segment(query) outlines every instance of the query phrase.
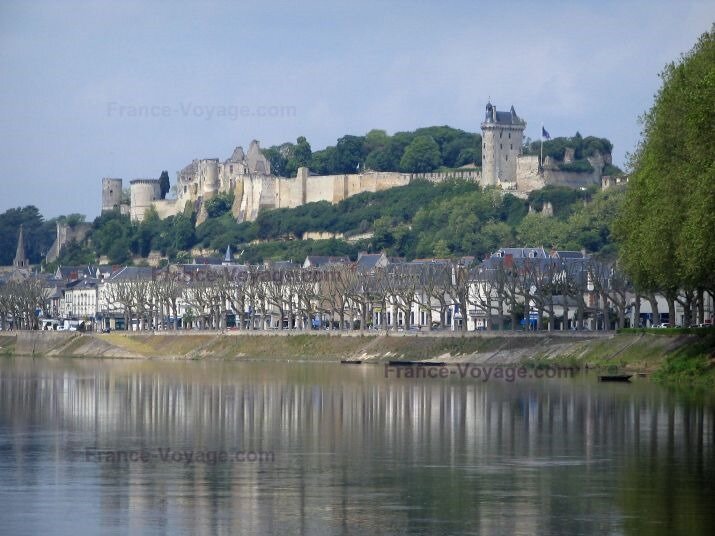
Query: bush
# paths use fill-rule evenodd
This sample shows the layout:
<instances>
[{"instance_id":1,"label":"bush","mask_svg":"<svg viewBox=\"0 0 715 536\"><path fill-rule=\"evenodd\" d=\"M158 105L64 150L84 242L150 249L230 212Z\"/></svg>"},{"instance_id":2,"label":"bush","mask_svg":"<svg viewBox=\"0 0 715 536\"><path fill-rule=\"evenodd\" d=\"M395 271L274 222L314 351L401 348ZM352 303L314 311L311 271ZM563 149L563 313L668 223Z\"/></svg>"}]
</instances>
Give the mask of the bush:
<instances>
[{"instance_id":1,"label":"bush","mask_svg":"<svg viewBox=\"0 0 715 536\"><path fill-rule=\"evenodd\" d=\"M588 161L584 159L585 160L577 160L573 162L569 163L560 163L558 166L560 171L571 172L583 172L588 173L593 172L594 169Z\"/></svg>"}]
</instances>

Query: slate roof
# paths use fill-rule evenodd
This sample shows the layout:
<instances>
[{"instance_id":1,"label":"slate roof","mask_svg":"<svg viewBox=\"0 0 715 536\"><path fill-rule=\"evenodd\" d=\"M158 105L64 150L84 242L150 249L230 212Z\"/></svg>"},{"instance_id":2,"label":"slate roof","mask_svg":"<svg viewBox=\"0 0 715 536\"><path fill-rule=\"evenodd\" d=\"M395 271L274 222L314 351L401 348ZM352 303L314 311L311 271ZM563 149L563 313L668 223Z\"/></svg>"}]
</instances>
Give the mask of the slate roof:
<instances>
[{"instance_id":1,"label":"slate roof","mask_svg":"<svg viewBox=\"0 0 715 536\"><path fill-rule=\"evenodd\" d=\"M384 254L380 253L378 254L374 254L360 253L357 260L357 268L360 270L374 270L382 259L385 259Z\"/></svg>"},{"instance_id":2,"label":"slate roof","mask_svg":"<svg viewBox=\"0 0 715 536\"><path fill-rule=\"evenodd\" d=\"M312 255L308 255L303 265L304 268L311 267L320 267L329 264L346 264L350 263L349 257L343 256L330 256Z\"/></svg>"},{"instance_id":3,"label":"slate roof","mask_svg":"<svg viewBox=\"0 0 715 536\"><path fill-rule=\"evenodd\" d=\"M154 274L153 268L149 267L141 267L127 266L111 275L109 279L110 282L116 281L140 279L152 279Z\"/></svg>"},{"instance_id":4,"label":"slate roof","mask_svg":"<svg viewBox=\"0 0 715 536\"><path fill-rule=\"evenodd\" d=\"M566 259L577 259L584 258L584 255L580 251L556 250L551 253L551 257Z\"/></svg>"},{"instance_id":5,"label":"slate roof","mask_svg":"<svg viewBox=\"0 0 715 536\"><path fill-rule=\"evenodd\" d=\"M221 257L205 256L198 256L193 259L194 264L205 265L220 265L225 260Z\"/></svg>"},{"instance_id":6,"label":"slate roof","mask_svg":"<svg viewBox=\"0 0 715 536\"><path fill-rule=\"evenodd\" d=\"M548 258L549 256L546 252L543 247L533 248L524 247L526 248L501 248L491 256L504 257L510 254L514 259L521 258Z\"/></svg>"},{"instance_id":7,"label":"slate roof","mask_svg":"<svg viewBox=\"0 0 715 536\"><path fill-rule=\"evenodd\" d=\"M58 267L55 273L55 278L65 280L73 280L88 277L93 277L96 275L97 267L90 265L85 265L81 266L62 266Z\"/></svg>"},{"instance_id":8,"label":"slate roof","mask_svg":"<svg viewBox=\"0 0 715 536\"><path fill-rule=\"evenodd\" d=\"M89 277L70 282L65 286L66 290L68 290L97 287L99 280L93 277Z\"/></svg>"}]
</instances>

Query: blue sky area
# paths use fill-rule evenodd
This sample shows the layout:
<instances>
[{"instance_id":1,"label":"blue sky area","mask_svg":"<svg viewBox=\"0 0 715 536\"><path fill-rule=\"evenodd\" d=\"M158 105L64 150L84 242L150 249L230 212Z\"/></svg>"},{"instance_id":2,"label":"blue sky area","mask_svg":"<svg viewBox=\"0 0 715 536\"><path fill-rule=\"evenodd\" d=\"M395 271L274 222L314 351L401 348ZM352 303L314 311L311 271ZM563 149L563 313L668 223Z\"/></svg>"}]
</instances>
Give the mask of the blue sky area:
<instances>
[{"instance_id":1,"label":"blue sky area","mask_svg":"<svg viewBox=\"0 0 715 536\"><path fill-rule=\"evenodd\" d=\"M236 144L246 147L254 137L265 147L306 136L315 151L333 143L344 134L363 134L374 127L393 132L443 124L478 132L488 96L500 110L512 105L527 122L527 136L538 138L542 121L552 136L581 134L607 137L613 141L615 163L622 165L639 138L638 116L651 106L663 65L689 50L715 19L715 2L662 1L532 2L368 2L72 2L4 0L0 5L0 157L0 210L34 203L47 218L76 211L93 218L100 211L100 177L156 177L166 168L174 182L176 171L197 157L227 158Z\"/></svg>"}]
</instances>

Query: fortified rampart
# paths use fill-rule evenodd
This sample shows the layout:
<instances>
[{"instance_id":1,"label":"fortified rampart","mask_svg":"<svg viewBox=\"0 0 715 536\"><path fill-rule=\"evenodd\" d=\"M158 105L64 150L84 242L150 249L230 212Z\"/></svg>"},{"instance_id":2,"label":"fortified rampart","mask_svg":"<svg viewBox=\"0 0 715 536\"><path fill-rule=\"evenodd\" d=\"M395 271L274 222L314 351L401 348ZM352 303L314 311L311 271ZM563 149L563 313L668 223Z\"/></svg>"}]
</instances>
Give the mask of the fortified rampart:
<instances>
[{"instance_id":1,"label":"fortified rampart","mask_svg":"<svg viewBox=\"0 0 715 536\"><path fill-rule=\"evenodd\" d=\"M70 242L74 242L81 243L87 236L93 227L91 223L82 222L71 226L65 223L57 223L56 228L56 237L46 256L47 262L54 262L59 256L63 247Z\"/></svg>"},{"instance_id":2,"label":"fortified rampart","mask_svg":"<svg viewBox=\"0 0 715 536\"><path fill-rule=\"evenodd\" d=\"M179 171L174 189L176 195L174 199L160 200L158 179L136 179L131 182L131 220L141 221L149 207L153 206L161 219L182 212L187 204L198 212L198 222L207 218L203 203L218 194L232 192L234 196L232 212L238 221L253 221L263 209L294 208L310 202L327 201L334 204L361 192L374 192L405 185L416 180L439 182L452 179L470 180L485 186L493 186L524 197L530 192L551 184L577 188L601 183L603 166L610 162L610 155L596 154L588 158L592 171L575 171L562 169L563 164L568 164L574 155L568 152L563 162L557 162L547 157L541 167L538 156L521 154L526 122L517 115L513 105L508 113L499 111L488 102L482 129L482 170L472 169L413 174L409 173L366 171L354 174L326 175L311 175L307 168L299 168L296 177L286 178L273 175L269 161L262 152L258 141L252 141L247 152L237 146L231 156L222 162L217 158L196 159ZM102 210L111 210L121 204L121 179L104 178L103 183Z\"/></svg>"}]
</instances>

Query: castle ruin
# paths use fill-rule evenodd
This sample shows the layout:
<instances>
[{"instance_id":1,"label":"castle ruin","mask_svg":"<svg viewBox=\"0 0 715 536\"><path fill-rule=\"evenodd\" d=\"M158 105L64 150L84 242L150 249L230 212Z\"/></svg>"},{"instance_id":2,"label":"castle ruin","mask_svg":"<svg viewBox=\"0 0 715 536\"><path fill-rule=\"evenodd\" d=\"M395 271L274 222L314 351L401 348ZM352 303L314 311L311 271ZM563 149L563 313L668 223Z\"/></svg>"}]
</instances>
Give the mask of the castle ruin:
<instances>
[{"instance_id":1,"label":"castle ruin","mask_svg":"<svg viewBox=\"0 0 715 536\"><path fill-rule=\"evenodd\" d=\"M360 173L332 175L314 175L305 167L299 168L295 177L286 178L272 175L270 161L263 155L258 141L252 141L246 153L241 146L235 148L231 156L222 162L217 158L195 159L177 173L174 199L160 199L159 179L135 179L130 182L130 201L128 205L122 196L122 178L102 178L102 211L118 209L130 215L132 220L141 221L151 206L162 219L179 213L189 206L198 212L198 222L206 218L204 203L220 193L234 192L232 212L238 221L254 221L262 209L293 208L310 202L325 201L335 204L351 196L364 192L374 192L405 185L419 179L437 182L456 178L474 181L484 186L493 186L524 197L530 192L551 184L578 187L601 185L604 165L611 163L611 155L597 154L588 158L592 172L563 171L552 158L547 157L541 167L537 155L522 155L523 137L526 122L518 116L513 106L507 112L499 111L488 101L484 120L481 124L482 136L482 170L459 170L443 173L413 173L365 171ZM573 160L573 153L566 152L564 164Z\"/></svg>"}]
</instances>

